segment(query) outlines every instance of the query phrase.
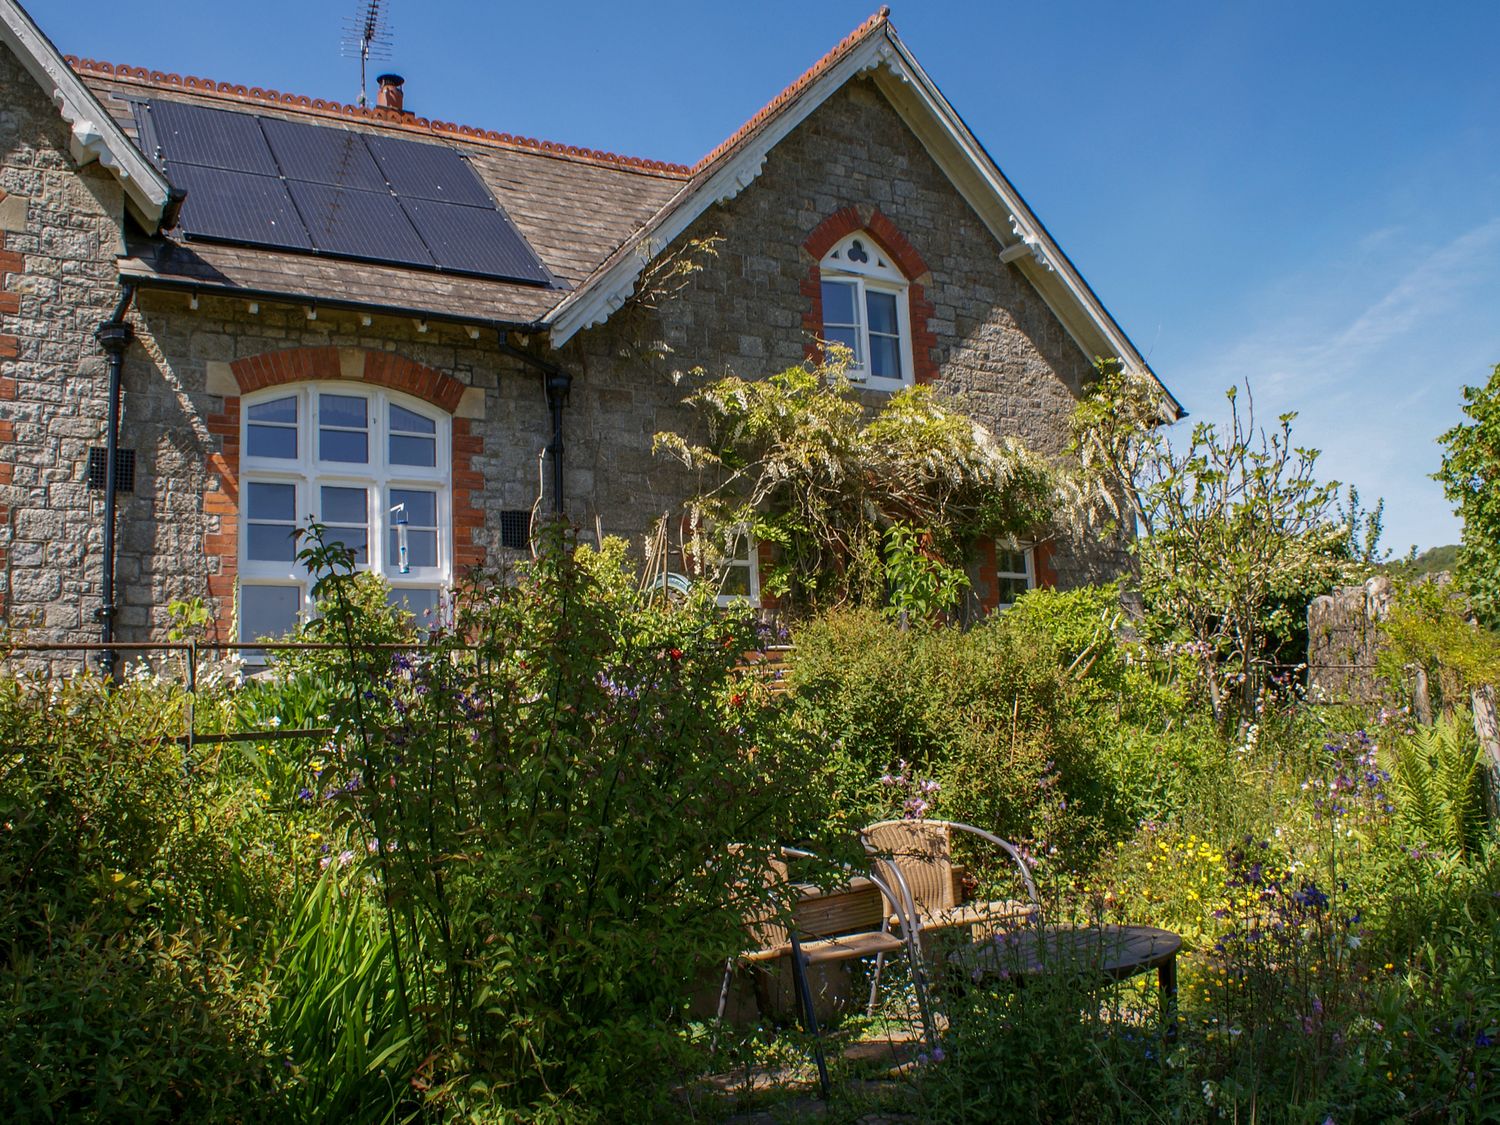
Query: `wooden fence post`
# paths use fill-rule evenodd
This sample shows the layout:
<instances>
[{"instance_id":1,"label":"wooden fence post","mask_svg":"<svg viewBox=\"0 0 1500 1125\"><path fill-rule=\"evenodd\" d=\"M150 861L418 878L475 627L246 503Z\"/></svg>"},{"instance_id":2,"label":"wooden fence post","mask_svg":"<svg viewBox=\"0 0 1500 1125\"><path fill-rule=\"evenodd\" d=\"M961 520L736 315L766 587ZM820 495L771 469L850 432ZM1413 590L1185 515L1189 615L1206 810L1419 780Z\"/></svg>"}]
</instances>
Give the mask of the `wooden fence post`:
<instances>
[{"instance_id":1,"label":"wooden fence post","mask_svg":"<svg viewBox=\"0 0 1500 1125\"><path fill-rule=\"evenodd\" d=\"M1433 722L1433 716L1430 698L1428 679L1425 669L1419 665L1414 668L1412 698L1413 710L1416 718L1422 726L1431 726Z\"/></svg>"},{"instance_id":2,"label":"wooden fence post","mask_svg":"<svg viewBox=\"0 0 1500 1125\"><path fill-rule=\"evenodd\" d=\"M1500 722L1497 722L1496 695L1494 687L1488 685L1476 689L1472 694L1472 703L1474 728L1484 754L1487 777L1487 799L1492 820L1500 821Z\"/></svg>"}]
</instances>

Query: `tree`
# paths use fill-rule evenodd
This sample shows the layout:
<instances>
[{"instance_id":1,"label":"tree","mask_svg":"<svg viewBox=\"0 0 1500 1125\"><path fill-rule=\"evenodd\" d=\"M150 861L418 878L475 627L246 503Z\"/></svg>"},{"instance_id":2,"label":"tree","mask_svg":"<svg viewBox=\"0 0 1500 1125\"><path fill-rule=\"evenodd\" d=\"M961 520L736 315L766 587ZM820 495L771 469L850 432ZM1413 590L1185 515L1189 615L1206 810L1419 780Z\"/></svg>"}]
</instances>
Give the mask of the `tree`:
<instances>
[{"instance_id":1,"label":"tree","mask_svg":"<svg viewBox=\"0 0 1500 1125\"><path fill-rule=\"evenodd\" d=\"M1355 541L1361 522L1378 533L1378 507L1373 525L1358 516L1357 499L1351 498L1351 512L1340 513L1336 507L1337 483L1319 483L1314 473L1318 450L1293 445L1291 426L1296 414L1282 414L1271 431L1257 427L1248 388L1243 413L1236 387L1227 391L1230 413L1226 428L1198 422L1184 450L1176 451L1165 433L1160 387L1146 377L1125 372L1118 364L1100 363L1100 376L1074 414L1072 446L1079 468L1071 493L1074 518L1111 536L1135 531L1132 547L1144 606L1160 623L1186 633L1214 662L1209 684L1216 716L1228 714L1228 695L1237 696L1241 713L1249 714L1277 660L1278 650L1300 632L1309 600L1354 571L1357 556L1374 553L1374 544Z\"/></svg>"},{"instance_id":2,"label":"tree","mask_svg":"<svg viewBox=\"0 0 1500 1125\"><path fill-rule=\"evenodd\" d=\"M1464 386L1464 413L1469 420L1446 431L1438 440L1445 449L1441 470L1433 476L1442 483L1446 497L1457 505L1456 512L1462 518L1463 527L1457 562L1457 579L1473 600L1475 612L1490 627L1500 626L1500 365L1494 367L1486 387Z\"/></svg>"}]
</instances>

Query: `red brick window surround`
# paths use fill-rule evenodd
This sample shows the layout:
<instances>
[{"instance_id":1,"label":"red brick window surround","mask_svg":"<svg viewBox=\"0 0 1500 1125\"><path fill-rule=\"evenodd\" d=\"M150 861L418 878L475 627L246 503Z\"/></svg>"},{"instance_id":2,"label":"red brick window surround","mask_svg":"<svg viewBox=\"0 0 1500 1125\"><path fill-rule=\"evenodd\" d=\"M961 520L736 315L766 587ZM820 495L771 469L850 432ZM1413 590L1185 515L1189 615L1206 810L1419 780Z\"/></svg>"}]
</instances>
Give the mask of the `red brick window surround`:
<instances>
[{"instance_id":1,"label":"red brick window surround","mask_svg":"<svg viewBox=\"0 0 1500 1125\"><path fill-rule=\"evenodd\" d=\"M6 287L12 278L24 274L25 262L21 253L6 248L7 233L0 229L0 284L0 317L15 318L20 312L20 296ZM0 621L7 615L9 606L9 537L11 510L4 496L0 496L0 575L5 575L5 585L0 586ZM11 417L0 418L0 488L12 484L15 462L15 422ZM17 359L19 353L19 337L11 332L0 332L0 362ZM13 402L17 397L17 383L13 372L0 377L0 401ZM5 193L0 190L0 199L5 199ZM12 320L6 328L15 327Z\"/></svg>"},{"instance_id":2,"label":"red brick window surround","mask_svg":"<svg viewBox=\"0 0 1500 1125\"><path fill-rule=\"evenodd\" d=\"M842 209L825 218L805 239L802 246L810 258L809 271L800 288L809 305L803 316L803 327L808 338L807 357L812 362L822 361L826 324L823 296L823 263L826 257L853 234L865 237L894 265L906 282L906 306L913 381L922 385L937 380L936 339L930 325L934 310L926 291L931 281L929 267L896 225L876 207L864 208L851 206Z\"/></svg>"},{"instance_id":3,"label":"red brick window surround","mask_svg":"<svg viewBox=\"0 0 1500 1125\"><path fill-rule=\"evenodd\" d=\"M222 447L207 458L210 484L203 506L210 523L205 542L219 640L236 640L234 622L285 613L293 600L305 597L306 584L286 562L267 558L280 552L290 504L298 526L314 511L334 533L363 545L363 560L379 567L415 611L428 607L437 589L484 560L482 511L476 501L482 480L473 463L484 447L468 418L453 416L467 387L452 376L393 353L329 348L292 348L241 359L228 365L239 394L224 394L222 410L206 419ZM405 536L396 529L401 516L390 514L393 501L404 503ZM399 543L405 539L407 572L399 572Z\"/></svg>"}]
</instances>

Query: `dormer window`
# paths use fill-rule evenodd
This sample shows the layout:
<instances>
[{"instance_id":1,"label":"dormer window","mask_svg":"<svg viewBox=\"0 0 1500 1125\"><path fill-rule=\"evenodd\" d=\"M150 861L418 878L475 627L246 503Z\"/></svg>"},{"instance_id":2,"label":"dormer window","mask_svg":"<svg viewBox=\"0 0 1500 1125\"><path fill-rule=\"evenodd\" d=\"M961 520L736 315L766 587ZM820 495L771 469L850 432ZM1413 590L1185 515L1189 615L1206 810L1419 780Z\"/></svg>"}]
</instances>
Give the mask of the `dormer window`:
<instances>
[{"instance_id":1,"label":"dormer window","mask_svg":"<svg viewBox=\"0 0 1500 1125\"><path fill-rule=\"evenodd\" d=\"M850 380L872 389L895 390L914 382L909 318L908 281L875 241L862 231L845 238L824 256L820 264L824 341L847 346L853 357L847 372Z\"/></svg>"}]
</instances>

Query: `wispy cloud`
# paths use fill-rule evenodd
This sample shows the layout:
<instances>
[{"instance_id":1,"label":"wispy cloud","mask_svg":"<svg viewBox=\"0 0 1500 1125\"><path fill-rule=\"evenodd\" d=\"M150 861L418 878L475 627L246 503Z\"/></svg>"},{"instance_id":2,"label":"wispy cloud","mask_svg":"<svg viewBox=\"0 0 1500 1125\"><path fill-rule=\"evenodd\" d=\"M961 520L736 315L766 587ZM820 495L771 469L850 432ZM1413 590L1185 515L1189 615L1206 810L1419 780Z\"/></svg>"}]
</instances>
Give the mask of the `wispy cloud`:
<instances>
[{"instance_id":1,"label":"wispy cloud","mask_svg":"<svg viewBox=\"0 0 1500 1125\"><path fill-rule=\"evenodd\" d=\"M1500 356L1500 219L1498 215L1437 245L1422 248L1410 232L1388 227L1370 232L1350 245L1344 260L1326 262L1299 276L1281 279L1257 296L1259 312L1247 329L1201 360L1180 390L1191 396L1206 417L1220 415L1214 392L1249 378L1261 417L1297 410L1299 439L1323 448L1322 475L1356 483L1367 497L1385 496L1390 542L1433 544L1456 540L1459 528L1430 473L1438 466L1434 437L1458 419L1459 383L1480 377Z\"/></svg>"},{"instance_id":2,"label":"wispy cloud","mask_svg":"<svg viewBox=\"0 0 1500 1125\"><path fill-rule=\"evenodd\" d=\"M1306 281L1266 322L1224 348L1203 374L1233 380L1249 374L1266 390L1294 390L1300 395L1329 392L1349 394L1351 377L1367 372L1371 362L1388 363L1390 347L1401 338L1426 333L1469 300L1475 288L1500 273L1500 216L1460 234L1412 263L1407 244L1388 226L1363 237L1347 264ZM1374 270L1390 279L1378 297L1352 316L1332 310L1323 291L1368 286Z\"/></svg>"}]
</instances>

